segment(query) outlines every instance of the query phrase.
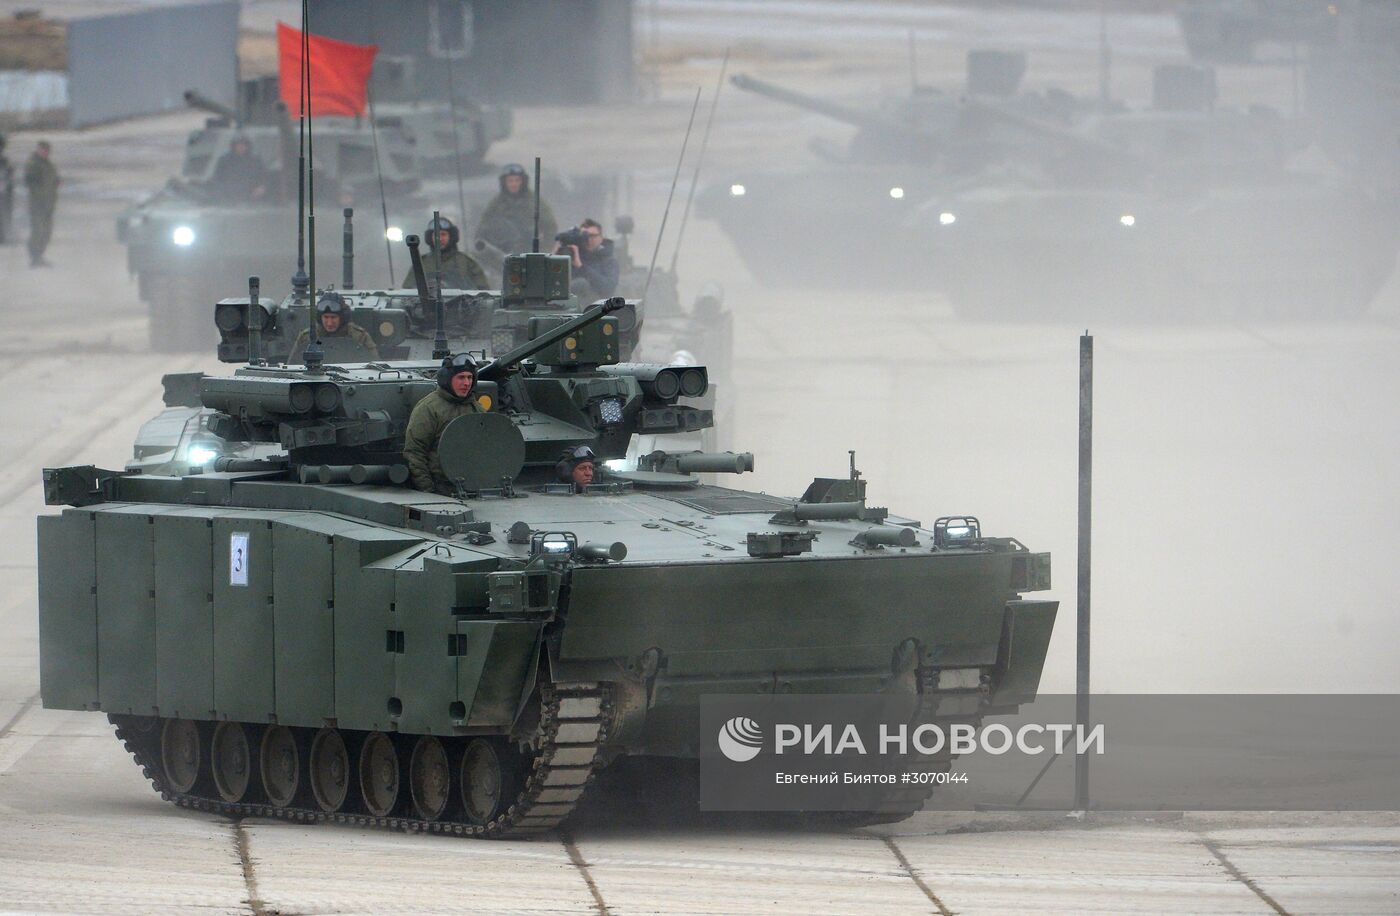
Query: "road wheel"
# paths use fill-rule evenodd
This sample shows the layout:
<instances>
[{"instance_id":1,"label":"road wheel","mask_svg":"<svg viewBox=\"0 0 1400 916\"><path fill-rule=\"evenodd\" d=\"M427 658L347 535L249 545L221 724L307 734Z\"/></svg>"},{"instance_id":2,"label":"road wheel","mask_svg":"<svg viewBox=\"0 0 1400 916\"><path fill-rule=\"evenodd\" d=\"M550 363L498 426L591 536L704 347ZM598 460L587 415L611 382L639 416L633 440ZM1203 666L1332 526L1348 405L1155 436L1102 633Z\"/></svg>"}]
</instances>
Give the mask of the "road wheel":
<instances>
[{"instance_id":1,"label":"road wheel","mask_svg":"<svg viewBox=\"0 0 1400 916\"><path fill-rule=\"evenodd\" d=\"M461 801L465 818L471 823L478 825L488 824L506 810L514 799L512 762L499 742L480 738L471 741L462 757L459 782Z\"/></svg>"},{"instance_id":2,"label":"road wheel","mask_svg":"<svg viewBox=\"0 0 1400 916\"><path fill-rule=\"evenodd\" d=\"M359 779L366 810L371 814L378 817L388 816L394 809L399 795L400 779L400 767L397 752L389 736L381 732L374 732L367 737L361 750L359 761Z\"/></svg>"},{"instance_id":3,"label":"road wheel","mask_svg":"<svg viewBox=\"0 0 1400 916\"><path fill-rule=\"evenodd\" d=\"M345 804L351 779L349 756L344 739L336 729L322 728L314 735L309 754L310 783L315 800L322 810L328 813L340 810Z\"/></svg>"},{"instance_id":4,"label":"road wheel","mask_svg":"<svg viewBox=\"0 0 1400 916\"><path fill-rule=\"evenodd\" d=\"M181 794L188 793L194 786L198 778L201 761L201 751L198 727L194 721L180 719L172 719L165 722L161 738L161 755L166 777L172 789Z\"/></svg>"},{"instance_id":5,"label":"road wheel","mask_svg":"<svg viewBox=\"0 0 1400 916\"><path fill-rule=\"evenodd\" d=\"M451 797L451 769L446 752L441 741L432 735L417 738L410 761L410 793L417 816L427 820L435 820L443 814Z\"/></svg>"},{"instance_id":6,"label":"road wheel","mask_svg":"<svg viewBox=\"0 0 1400 916\"><path fill-rule=\"evenodd\" d=\"M288 807L295 799L299 785L300 766L299 751L295 737L291 730L284 726L271 726L264 734L261 745L260 766L263 784L270 802L277 807Z\"/></svg>"},{"instance_id":7,"label":"road wheel","mask_svg":"<svg viewBox=\"0 0 1400 916\"><path fill-rule=\"evenodd\" d=\"M240 723L227 721L219 724L215 729L211 740L210 757L211 770L216 789L224 800L231 803L239 802L246 796L251 780L252 765L249 744L245 730Z\"/></svg>"}]
</instances>

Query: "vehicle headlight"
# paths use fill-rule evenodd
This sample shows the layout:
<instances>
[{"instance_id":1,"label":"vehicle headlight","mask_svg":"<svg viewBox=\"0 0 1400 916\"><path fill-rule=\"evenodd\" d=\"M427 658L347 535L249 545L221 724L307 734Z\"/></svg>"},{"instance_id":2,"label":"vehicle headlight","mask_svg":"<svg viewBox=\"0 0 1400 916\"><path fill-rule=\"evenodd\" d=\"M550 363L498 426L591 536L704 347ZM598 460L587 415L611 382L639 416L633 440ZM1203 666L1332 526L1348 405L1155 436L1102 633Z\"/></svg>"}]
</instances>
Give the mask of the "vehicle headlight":
<instances>
[{"instance_id":1,"label":"vehicle headlight","mask_svg":"<svg viewBox=\"0 0 1400 916\"><path fill-rule=\"evenodd\" d=\"M182 225L175 228L171 234L171 240L176 246L187 247L194 243L196 236L192 227Z\"/></svg>"},{"instance_id":2,"label":"vehicle headlight","mask_svg":"<svg viewBox=\"0 0 1400 916\"><path fill-rule=\"evenodd\" d=\"M746 187L740 183L731 184L730 191L731 196L740 197L746 195Z\"/></svg>"},{"instance_id":3,"label":"vehicle headlight","mask_svg":"<svg viewBox=\"0 0 1400 916\"><path fill-rule=\"evenodd\" d=\"M945 226L954 224L956 221L956 216L953 212L945 211L939 214L939 220L940 224Z\"/></svg>"},{"instance_id":4,"label":"vehicle headlight","mask_svg":"<svg viewBox=\"0 0 1400 916\"><path fill-rule=\"evenodd\" d=\"M902 199L905 193L903 188L898 186L890 188L888 193L891 198L897 200Z\"/></svg>"},{"instance_id":5,"label":"vehicle headlight","mask_svg":"<svg viewBox=\"0 0 1400 916\"><path fill-rule=\"evenodd\" d=\"M1126 227L1131 227L1135 225L1136 220L1133 214L1128 213L1121 216L1119 220L1120 224Z\"/></svg>"},{"instance_id":6,"label":"vehicle headlight","mask_svg":"<svg viewBox=\"0 0 1400 916\"><path fill-rule=\"evenodd\" d=\"M188 451L187 457L188 463L192 466L206 466L211 463L220 456L218 451L204 446L192 446Z\"/></svg>"},{"instance_id":7,"label":"vehicle headlight","mask_svg":"<svg viewBox=\"0 0 1400 916\"><path fill-rule=\"evenodd\" d=\"M395 226L389 226L384 235L388 241L396 243L403 241L405 237L402 228Z\"/></svg>"},{"instance_id":8,"label":"vehicle headlight","mask_svg":"<svg viewBox=\"0 0 1400 916\"><path fill-rule=\"evenodd\" d=\"M624 418L624 402L622 398L611 397L595 401L595 426L612 426L621 423Z\"/></svg>"}]
</instances>

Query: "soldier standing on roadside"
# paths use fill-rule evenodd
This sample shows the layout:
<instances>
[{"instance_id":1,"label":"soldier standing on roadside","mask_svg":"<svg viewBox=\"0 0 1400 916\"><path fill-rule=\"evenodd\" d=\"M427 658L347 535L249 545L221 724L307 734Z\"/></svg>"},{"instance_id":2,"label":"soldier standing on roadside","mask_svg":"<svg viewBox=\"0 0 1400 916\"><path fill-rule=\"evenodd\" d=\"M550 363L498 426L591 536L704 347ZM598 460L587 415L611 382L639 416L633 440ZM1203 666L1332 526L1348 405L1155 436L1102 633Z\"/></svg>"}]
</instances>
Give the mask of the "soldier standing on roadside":
<instances>
[{"instance_id":1,"label":"soldier standing on roadside","mask_svg":"<svg viewBox=\"0 0 1400 916\"><path fill-rule=\"evenodd\" d=\"M28 245L31 267L52 266L43 256L50 242L60 180L57 170L50 159L51 147L47 141L40 141L25 167L24 180L27 189L30 221L30 234Z\"/></svg>"},{"instance_id":2,"label":"soldier standing on roadside","mask_svg":"<svg viewBox=\"0 0 1400 916\"><path fill-rule=\"evenodd\" d=\"M6 139L4 135L0 133L0 245L9 242L12 227L14 194L14 170L12 165L4 154Z\"/></svg>"}]
</instances>

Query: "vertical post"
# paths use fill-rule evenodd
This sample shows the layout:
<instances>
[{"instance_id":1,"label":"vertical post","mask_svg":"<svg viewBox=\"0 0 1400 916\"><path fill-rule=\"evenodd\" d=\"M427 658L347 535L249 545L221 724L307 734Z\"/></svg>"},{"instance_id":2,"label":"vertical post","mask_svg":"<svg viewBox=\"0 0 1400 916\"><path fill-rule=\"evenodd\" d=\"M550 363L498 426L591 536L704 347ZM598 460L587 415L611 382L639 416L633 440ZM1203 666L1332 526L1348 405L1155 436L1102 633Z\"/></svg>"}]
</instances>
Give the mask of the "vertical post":
<instances>
[{"instance_id":1,"label":"vertical post","mask_svg":"<svg viewBox=\"0 0 1400 916\"><path fill-rule=\"evenodd\" d=\"M353 269L354 252L353 235L353 208L347 207L342 210L344 216L342 261L343 265L343 288L348 289L354 288Z\"/></svg>"},{"instance_id":2,"label":"vertical post","mask_svg":"<svg viewBox=\"0 0 1400 916\"><path fill-rule=\"evenodd\" d=\"M537 156L534 160L534 202L532 253L538 253L540 249L540 210L541 190L540 186L541 178L541 159Z\"/></svg>"},{"instance_id":3,"label":"vertical post","mask_svg":"<svg viewBox=\"0 0 1400 916\"><path fill-rule=\"evenodd\" d=\"M1093 339L1086 330L1080 341L1079 402L1077 626L1076 701L1076 726L1088 727L1090 714L1090 645L1092 449L1093 389ZM1076 753L1074 809L1087 814L1090 805L1089 788L1089 760L1086 752Z\"/></svg>"},{"instance_id":4,"label":"vertical post","mask_svg":"<svg viewBox=\"0 0 1400 916\"><path fill-rule=\"evenodd\" d=\"M258 365L261 361L261 331L264 317L260 304L260 277L251 275L248 279L249 305L247 314L248 328L247 355L249 365Z\"/></svg>"}]
</instances>

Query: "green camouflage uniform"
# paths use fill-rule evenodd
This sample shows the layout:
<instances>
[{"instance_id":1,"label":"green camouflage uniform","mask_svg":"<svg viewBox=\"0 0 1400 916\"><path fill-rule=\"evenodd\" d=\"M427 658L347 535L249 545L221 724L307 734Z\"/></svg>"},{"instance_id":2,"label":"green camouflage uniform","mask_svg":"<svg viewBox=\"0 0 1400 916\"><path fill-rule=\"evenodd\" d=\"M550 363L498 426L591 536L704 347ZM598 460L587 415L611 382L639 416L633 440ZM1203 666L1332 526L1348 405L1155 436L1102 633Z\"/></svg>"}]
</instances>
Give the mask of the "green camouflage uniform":
<instances>
[{"instance_id":1,"label":"green camouflage uniform","mask_svg":"<svg viewBox=\"0 0 1400 916\"><path fill-rule=\"evenodd\" d=\"M335 334L329 334L322 330L319 336L326 362L356 362L377 360L379 355L376 343L369 333L353 322L345 320ZM302 363L304 352L310 341L309 331L304 328L293 343L288 358L289 365Z\"/></svg>"},{"instance_id":2,"label":"green camouflage uniform","mask_svg":"<svg viewBox=\"0 0 1400 916\"><path fill-rule=\"evenodd\" d=\"M441 268L445 289L479 290L492 288L484 271L477 261L458 249L454 248L441 254ZM430 250L423 254L423 263L426 280L430 291L436 291L437 256ZM402 285L405 289L416 289L416 279L411 265Z\"/></svg>"},{"instance_id":3,"label":"green camouflage uniform","mask_svg":"<svg viewBox=\"0 0 1400 916\"><path fill-rule=\"evenodd\" d=\"M35 153L29 158L24 171L24 182L28 191L28 201L30 220L30 235L28 246L31 262L37 263L41 260L51 238L54 212L56 207L59 179L57 169L50 160Z\"/></svg>"},{"instance_id":4,"label":"green camouflage uniform","mask_svg":"<svg viewBox=\"0 0 1400 916\"><path fill-rule=\"evenodd\" d=\"M534 199L527 187L518 194L511 194L503 190L490 202L483 212L477 230L476 237L485 240L507 254L530 252L534 235ZM547 252L551 250L559 227L548 203L540 201L540 248Z\"/></svg>"},{"instance_id":5,"label":"green camouflage uniform","mask_svg":"<svg viewBox=\"0 0 1400 916\"><path fill-rule=\"evenodd\" d=\"M415 404L405 430L404 458L410 470L412 485L419 490L447 495L454 494L454 488L443 472L437 449L438 441L443 431L452 420L460 416L482 412L473 394L462 400L440 387Z\"/></svg>"}]
</instances>

